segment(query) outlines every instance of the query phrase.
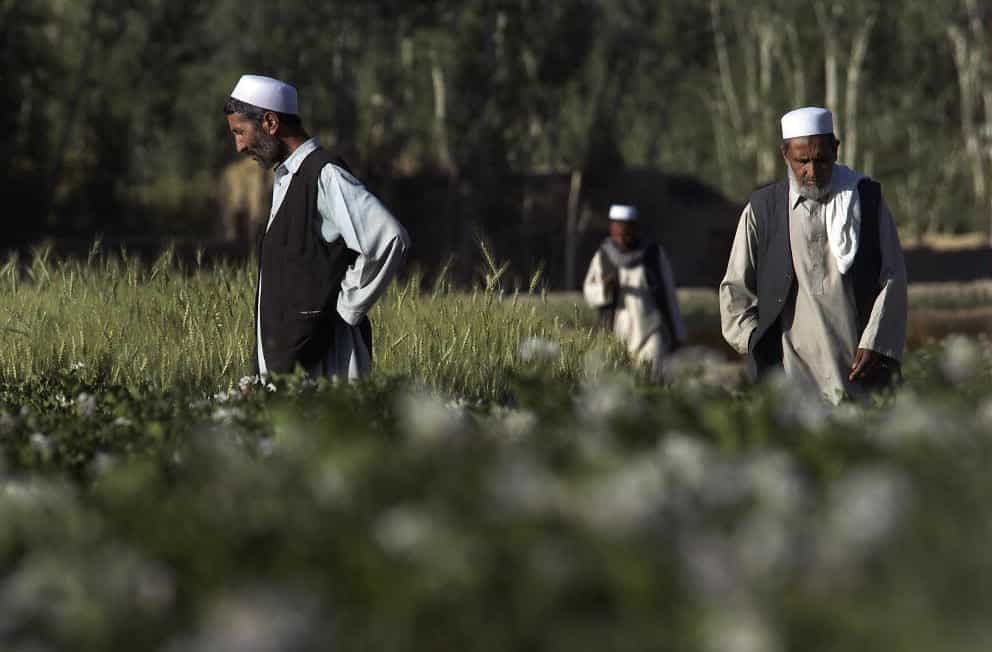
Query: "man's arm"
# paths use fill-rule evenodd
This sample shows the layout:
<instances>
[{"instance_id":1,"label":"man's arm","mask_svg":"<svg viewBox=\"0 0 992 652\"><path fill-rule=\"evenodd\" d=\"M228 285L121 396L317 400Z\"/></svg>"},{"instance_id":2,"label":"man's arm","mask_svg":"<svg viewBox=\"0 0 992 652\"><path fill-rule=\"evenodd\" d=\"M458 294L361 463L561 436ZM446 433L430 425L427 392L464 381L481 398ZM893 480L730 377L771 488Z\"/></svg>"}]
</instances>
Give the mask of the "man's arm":
<instances>
[{"instance_id":1,"label":"man's arm","mask_svg":"<svg viewBox=\"0 0 992 652\"><path fill-rule=\"evenodd\" d=\"M722 332L725 339L731 347L743 355L747 355L749 338L758 324L758 306L756 272L757 235L754 213L749 203L744 209L741 215L729 259L726 274L719 288L719 298Z\"/></svg>"},{"instance_id":2,"label":"man's arm","mask_svg":"<svg viewBox=\"0 0 992 652\"><path fill-rule=\"evenodd\" d=\"M406 231L385 207L352 175L332 163L322 169L318 186L318 209L322 218L321 233L326 241L332 242L341 237L348 248L358 253L355 263L348 269L342 281L336 309L343 320L353 326L358 324L382 294L404 261L410 246L410 240Z\"/></svg>"},{"instance_id":3,"label":"man's arm","mask_svg":"<svg viewBox=\"0 0 992 652\"><path fill-rule=\"evenodd\" d=\"M603 308L612 304L615 299L617 287L617 279L604 277L601 259L602 253L597 251L591 262L583 284L583 295L588 305L593 308Z\"/></svg>"},{"instance_id":4,"label":"man's arm","mask_svg":"<svg viewBox=\"0 0 992 652\"><path fill-rule=\"evenodd\" d=\"M894 220L884 200L879 204L879 238L881 254L880 292L874 303L869 320L860 340L850 376L851 380L869 378L878 371L877 367L892 364L874 353L897 362L901 359L905 343L908 302L907 293L907 278L903 254Z\"/></svg>"}]
</instances>

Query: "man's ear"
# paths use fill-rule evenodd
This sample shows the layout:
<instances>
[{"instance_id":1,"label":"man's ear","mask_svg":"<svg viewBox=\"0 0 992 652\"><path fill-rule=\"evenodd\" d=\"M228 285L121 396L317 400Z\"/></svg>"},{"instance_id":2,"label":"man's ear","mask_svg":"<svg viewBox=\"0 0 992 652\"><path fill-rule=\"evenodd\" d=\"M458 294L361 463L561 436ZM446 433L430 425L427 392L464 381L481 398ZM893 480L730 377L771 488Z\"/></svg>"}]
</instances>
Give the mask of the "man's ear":
<instances>
[{"instance_id":1,"label":"man's ear","mask_svg":"<svg viewBox=\"0 0 992 652\"><path fill-rule=\"evenodd\" d=\"M271 136L275 136L279 129L280 124L278 114L272 111L268 111L263 114L261 121L261 127L264 132Z\"/></svg>"}]
</instances>

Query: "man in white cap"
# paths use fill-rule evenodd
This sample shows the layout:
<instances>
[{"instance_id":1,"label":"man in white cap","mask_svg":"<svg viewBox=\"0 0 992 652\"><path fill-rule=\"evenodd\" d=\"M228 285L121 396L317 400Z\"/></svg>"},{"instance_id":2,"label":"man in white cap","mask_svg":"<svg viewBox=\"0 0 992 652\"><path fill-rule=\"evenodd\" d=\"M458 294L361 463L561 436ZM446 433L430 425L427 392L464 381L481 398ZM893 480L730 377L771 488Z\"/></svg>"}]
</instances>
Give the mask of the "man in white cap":
<instances>
[{"instance_id":1,"label":"man in white cap","mask_svg":"<svg viewBox=\"0 0 992 652\"><path fill-rule=\"evenodd\" d=\"M346 165L307 134L301 123L296 87L275 79L256 75L242 75L224 107L237 152L249 155L265 168L274 168L275 176L269 220L258 240L259 275L256 303L254 363L259 374L288 373L300 368L312 376L340 376L352 379L367 374L372 368L372 339L368 312L400 268L410 244L408 234L384 206L350 172Z\"/></svg>"},{"instance_id":2,"label":"man in white cap","mask_svg":"<svg viewBox=\"0 0 992 652\"><path fill-rule=\"evenodd\" d=\"M626 346L631 357L639 364L649 366L654 380L661 381L664 356L685 342L686 333L679 309L672 270L664 250L658 242L643 242L639 234L636 208L628 205L612 205L609 210L609 237L605 239L591 261L584 283L584 298L590 306L599 310L603 326L615 333Z\"/></svg>"},{"instance_id":3,"label":"man in white cap","mask_svg":"<svg viewBox=\"0 0 992 652\"><path fill-rule=\"evenodd\" d=\"M783 115L781 151L789 178L752 192L740 219L725 277L720 286L720 303L723 334L728 343L747 358L752 378L761 378L774 369L782 369L790 380L814 388L831 402L862 396L897 379L905 340L907 309L907 282L903 256L893 218L882 197L880 185L856 171L836 163L839 143L833 132L832 114L824 108L804 107Z\"/></svg>"}]
</instances>

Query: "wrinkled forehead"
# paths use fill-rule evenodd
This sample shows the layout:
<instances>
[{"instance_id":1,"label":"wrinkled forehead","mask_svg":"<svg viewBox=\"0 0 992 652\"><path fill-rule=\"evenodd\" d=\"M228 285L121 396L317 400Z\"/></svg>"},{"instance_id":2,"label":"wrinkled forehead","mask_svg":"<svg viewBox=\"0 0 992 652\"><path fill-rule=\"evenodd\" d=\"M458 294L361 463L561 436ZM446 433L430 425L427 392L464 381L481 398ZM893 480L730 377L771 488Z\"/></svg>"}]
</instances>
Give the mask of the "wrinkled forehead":
<instances>
[{"instance_id":1,"label":"wrinkled forehead","mask_svg":"<svg viewBox=\"0 0 992 652\"><path fill-rule=\"evenodd\" d=\"M822 134L820 135L806 136L794 138L785 141L786 151L789 155L798 158L814 158L818 156L829 156L833 154L835 139L834 134Z\"/></svg>"}]
</instances>

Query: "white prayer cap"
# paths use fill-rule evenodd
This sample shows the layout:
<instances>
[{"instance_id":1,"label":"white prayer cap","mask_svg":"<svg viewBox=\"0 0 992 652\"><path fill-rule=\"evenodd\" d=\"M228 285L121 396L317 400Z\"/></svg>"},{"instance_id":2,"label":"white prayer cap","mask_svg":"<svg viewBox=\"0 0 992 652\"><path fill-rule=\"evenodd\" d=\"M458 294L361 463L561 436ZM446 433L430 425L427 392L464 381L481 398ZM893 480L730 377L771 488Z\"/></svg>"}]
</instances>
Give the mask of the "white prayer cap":
<instances>
[{"instance_id":1,"label":"white prayer cap","mask_svg":"<svg viewBox=\"0 0 992 652\"><path fill-rule=\"evenodd\" d=\"M251 104L260 108L281 113L299 115L297 91L295 87L279 80L264 76L256 75L242 75L231 94L232 98Z\"/></svg>"},{"instance_id":2,"label":"white prayer cap","mask_svg":"<svg viewBox=\"0 0 992 652\"><path fill-rule=\"evenodd\" d=\"M833 133L833 122L831 112L825 108L815 107L802 107L786 113L781 119L783 141L800 137Z\"/></svg>"},{"instance_id":3,"label":"white prayer cap","mask_svg":"<svg viewBox=\"0 0 992 652\"><path fill-rule=\"evenodd\" d=\"M609 219L616 221L637 221L637 211L636 207L628 205L621 205L615 204L610 206L609 213Z\"/></svg>"}]
</instances>

